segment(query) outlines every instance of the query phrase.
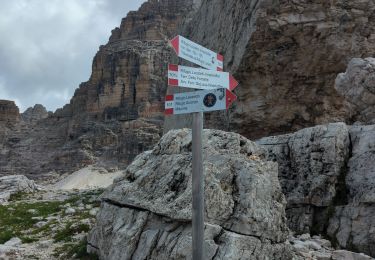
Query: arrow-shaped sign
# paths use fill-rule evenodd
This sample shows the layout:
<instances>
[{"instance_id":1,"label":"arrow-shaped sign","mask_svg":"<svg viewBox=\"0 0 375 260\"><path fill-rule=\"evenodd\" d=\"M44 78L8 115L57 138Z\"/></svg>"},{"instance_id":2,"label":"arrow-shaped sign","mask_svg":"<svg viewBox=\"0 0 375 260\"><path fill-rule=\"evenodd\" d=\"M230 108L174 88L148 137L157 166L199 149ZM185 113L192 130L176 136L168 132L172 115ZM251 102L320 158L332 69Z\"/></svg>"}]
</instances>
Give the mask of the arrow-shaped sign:
<instances>
[{"instance_id":1,"label":"arrow-shaped sign","mask_svg":"<svg viewBox=\"0 0 375 260\"><path fill-rule=\"evenodd\" d=\"M178 56L189 61L194 63L200 66L210 70L214 70L223 71L223 56L212 51L206 48L183 37L179 35L171 40L171 44Z\"/></svg>"},{"instance_id":2,"label":"arrow-shaped sign","mask_svg":"<svg viewBox=\"0 0 375 260\"><path fill-rule=\"evenodd\" d=\"M204 112L220 110L226 110L237 98L233 93L226 89L216 89L214 90L205 90L183 93L179 93L172 95L167 95L165 99L165 114L168 115L184 114L196 112Z\"/></svg>"},{"instance_id":3,"label":"arrow-shaped sign","mask_svg":"<svg viewBox=\"0 0 375 260\"><path fill-rule=\"evenodd\" d=\"M223 88L228 89L232 91L237 87L238 83L228 72L221 72L209 70L169 64L168 69L168 84L171 86L177 86L189 88L202 89L216 89Z\"/></svg>"}]
</instances>

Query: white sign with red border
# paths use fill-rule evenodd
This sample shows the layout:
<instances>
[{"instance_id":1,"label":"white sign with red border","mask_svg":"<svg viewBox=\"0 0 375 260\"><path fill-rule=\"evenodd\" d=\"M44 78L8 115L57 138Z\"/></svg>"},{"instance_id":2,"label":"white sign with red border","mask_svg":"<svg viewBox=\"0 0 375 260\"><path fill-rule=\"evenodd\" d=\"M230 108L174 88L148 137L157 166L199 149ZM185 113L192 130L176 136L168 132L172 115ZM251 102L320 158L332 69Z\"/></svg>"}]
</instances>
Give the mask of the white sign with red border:
<instances>
[{"instance_id":1,"label":"white sign with red border","mask_svg":"<svg viewBox=\"0 0 375 260\"><path fill-rule=\"evenodd\" d=\"M223 56L212 51L206 48L183 37L179 35L171 40L171 44L178 56L184 59L194 63L200 66L210 70L214 70L223 71Z\"/></svg>"},{"instance_id":2,"label":"white sign with red border","mask_svg":"<svg viewBox=\"0 0 375 260\"><path fill-rule=\"evenodd\" d=\"M210 70L202 69L170 64L168 67L168 85L172 86L176 86L189 88L200 89L216 89L223 88L228 89L232 91L237 87L238 83L228 72L221 72Z\"/></svg>"},{"instance_id":3,"label":"white sign with red border","mask_svg":"<svg viewBox=\"0 0 375 260\"><path fill-rule=\"evenodd\" d=\"M165 115L174 115L191 113L196 112L205 112L221 110L225 110L238 98L233 93L226 89L215 89L213 90L203 90L191 92L183 93L179 93L171 95L167 95L165 99Z\"/></svg>"}]
</instances>

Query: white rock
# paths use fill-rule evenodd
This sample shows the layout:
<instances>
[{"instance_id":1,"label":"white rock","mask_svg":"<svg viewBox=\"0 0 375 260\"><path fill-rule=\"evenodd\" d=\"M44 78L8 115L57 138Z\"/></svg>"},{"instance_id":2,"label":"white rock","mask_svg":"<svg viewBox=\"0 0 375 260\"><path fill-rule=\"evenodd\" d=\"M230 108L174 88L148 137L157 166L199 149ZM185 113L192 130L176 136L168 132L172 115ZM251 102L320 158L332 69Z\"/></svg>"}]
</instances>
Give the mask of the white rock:
<instances>
[{"instance_id":1,"label":"white rock","mask_svg":"<svg viewBox=\"0 0 375 260\"><path fill-rule=\"evenodd\" d=\"M50 216L46 217L46 218L48 222L55 220L59 219L58 218L57 216Z\"/></svg>"},{"instance_id":2,"label":"white rock","mask_svg":"<svg viewBox=\"0 0 375 260\"><path fill-rule=\"evenodd\" d=\"M306 233L307 234L303 234L298 237L300 240L305 241L310 239L310 234Z\"/></svg>"},{"instance_id":3,"label":"white rock","mask_svg":"<svg viewBox=\"0 0 375 260\"><path fill-rule=\"evenodd\" d=\"M313 241L309 240L310 241L305 241L304 244L309 248L315 250L319 250L323 248L317 243Z\"/></svg>"},{"instance_id":4,"label":"white rock","mask_svg":"<svg viewBox=\"0 0 375 260\"><path fill-rule=\"evenodd\" d=\"M344 250L337 250L332 253L332 259L335 260L370 260L375 258L373 258L363 254L360 254Z\"/></svg>"},{"instance_id":5,"label":"white rock","mask_svg":"<svg viewBox=\"0 0 375 260\"><path fill-rule=\"evenodd\" d=\"M19 192L24 192L28 193L37 191L37 187L34 181L28 179L26 176L22 175L8 175L10 176L6 176L0 177L0 204L7 202L12 194L15 194Z\"/></svg>"},{"instance_id":6,"label":"white rock","mask_svg":"<svg viewBox=\"0 0 375 260\"><path fill-rule=\"evenodd\" d=\"M92 216L96 216L99 210L99 208L92 208L89 212L90 215Z\"/></svg>"},{"instance_id":7,"label":"white rock","mask_svg":"<svg viewBox=\"0 0 375 260\"><path fill-rule=\"evenodd\" d=\"M3 245L13 247L17 247L21 245L22 245L22 243L21 239L19 239L18 237L14 237L8 241Z\"/></svg>"},{"instance_id":8,"label":"white rock","mask_svg":"<svg viewBox=\"0 0 375 260\"><path fill-rule=\"evenodd\" d=\"M317 260L331 260L332 253L330 252L323 252L315 251L311 253L313 257Z\"/></svg>"},{"instance_id":9,"label":"white rock","mask_svg":"<svg viewBox=\"0 0 375 260\"><path fill-rule=\"evenodd\" d=\"M35 222L34 227L39 228L40 228L48 224L49 223L45 221L41 221L36 223Z\"/></svg>"},{"instance_id":10,"label":"white rock","mask_svg":"<svg viewBox=\"0 0 375 260\"><path fill-rule=\"evenodd\" d=\"M76 212L77 211L73 208L68 207L65 211L65 214L75 214Z\"/></svg>"},{"instance_id":11,"label":"white rock","mask_svg":"<svg viewBox=\"0 0 375 260\"><path fill-rule=\"evenodd\" d=\"M321 246L327 248L331 248L332 246L330 241L325 239L319 238L314 238L311 240L317 243Z\"/></svg>"},{"instance_id":12,"label":"white rock","mask_svg":"<svg viewBox=\"0 0 375 260\"><path fill-rule=\"evenodd\" d=\"M34 215L38 213L39 212L35 209L30 209L26 211L29 213L34 214Z\"/></svg>"},{"instance_id":13,"label":"white rock","mask_svg":"<svg viewBox=\"0 0 375 260\"><path fill-rule=\"evenodd\" d=\"M298 240L294 240L296 241L293 241L293 246L295 250L295 251L300 252L309 252L309 249L308 248L303 241Z\"/></svg>"}]
</instances>

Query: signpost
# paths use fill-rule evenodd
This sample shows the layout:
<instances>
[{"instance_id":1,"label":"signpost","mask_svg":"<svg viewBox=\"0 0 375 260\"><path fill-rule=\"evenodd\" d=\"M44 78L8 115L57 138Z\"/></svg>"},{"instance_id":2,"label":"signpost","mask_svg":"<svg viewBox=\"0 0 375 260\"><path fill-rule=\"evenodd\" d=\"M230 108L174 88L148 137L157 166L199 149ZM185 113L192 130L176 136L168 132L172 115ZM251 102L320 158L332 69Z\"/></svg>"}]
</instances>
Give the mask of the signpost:
<instances>
[{"instance_id":1,"label":"signpost","mask_svg":"<svg viewBox=\"0 0 375 260\"><path fill-rule=\"evenodd\" d=\"M227 72L221 72L203 69L170 64L168 68L168 85L173 86L177 86L189 88L202 89L217 89L221 88L226 89L233 90L237 87L238 83L234 78L234 77Z\"/></svg>"},{"instance_id":2,"label":"signpost","mask_svg":"<svg viewBox=\"0 0 375 260\"><path fill-rule=\"evenodd\" d=\"M233 93L226 89L216 89L212 90L205 90L183 93L179 93L171 95L166 95L165 110L165 115L172 115L185 114L199 112L207 112L221 110L226 110L237 98Z\"/></svg>"},{"instance_id":3,"label":"signpost","mask_svg":"<svg viewBox=\"0 0 375 260\"><path fill-rule=\"evenodd\" d=\"M186 60L194 63L200 66L210 70L214 70L223 71L223 56L212 51L206 48L183 37L179 35L171 40L171 44L175 51L178 56Z\"/></svg>"},{"instance_id":4,"label":"signpost","mask_svg":"<svg viewBox=\"0 0 375 260\"><path fill-rule=\"evenodd\" d=\"M169 65L168 70L168 84L172 86L177 86L198 89L202 90L192 92L172 94L165 97L165 115L172 115L193 113L192 140L192 241L193 260L204 260L204 181L202 151L203 112L207 112L221 110L226 110L237 98L231 91L237 87L238 83L228 72L217 72L223 70L223 56L212 51L181 36L177 36L171 40L171 44L179 57L194 63L207 69L194 68L176 65Z\"/></svg>"}]
</instances>

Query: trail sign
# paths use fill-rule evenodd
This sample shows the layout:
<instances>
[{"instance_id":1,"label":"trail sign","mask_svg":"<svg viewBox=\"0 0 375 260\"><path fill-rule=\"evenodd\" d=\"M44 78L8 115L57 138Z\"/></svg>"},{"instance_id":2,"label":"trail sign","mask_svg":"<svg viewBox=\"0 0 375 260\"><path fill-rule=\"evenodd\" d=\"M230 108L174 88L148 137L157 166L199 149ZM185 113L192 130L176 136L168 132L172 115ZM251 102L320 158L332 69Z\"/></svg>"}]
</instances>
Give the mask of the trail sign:
<instances>
[{"instance_id":1,"label":"trail sign","mask_svg":"<svg viewBox=\"0 0 375 260\"><path fill-rule=\"evenodd\" d=\"M193 113L192 136L192 247L193 251L192 260L204 260L204 254L204 187L203 161L202 150L203 112L222 110L226 110L237 98L231 91L239 84L229 73L216 71L223 71L223 56L208 49L179 35L171 40L171 44L178 56L186 60L194 63L208 70L176 65L169 65L168 70L168 85L200 89L204 90L184 93L179 93L172 95L167 95L165 99L165 115L172 115Z\"/></svg>"},{"instance_id":2,"label":"trail sign","mask_svg":"<svg viewBox=\"0 0 375 260\"><path fill-rule=\"evenodd\" d=\"M183 37L179 35L171 40L171 44L175 51L178 56L184 59L194 63L198 65L207 69L214 70L223 71L223 56L212 51L206 48Z\"/></svg>"},{"instance_id":3,"label":"trail sign","mask_svg":"<svg viewBox=\"0 0 375 260\"><path fill-rule=\"evenodd\" d=\"M234 78L234 77L227 72L221 72L210 70L202 69L170 64L168 68L168 85L173 86L177 86L189 88L202 89L216 89L223 88L228 89L232 91L237 87L238 83Z\"/></svg>"},{"instance_id":4,"label":"trail sign","mask_svg":"<svg viewBox=\"0 0 375 260\"><path fill-rule=\"evenodd\" d=\"M183 93L179 93L172 95L167 95L165 99L165 115L171 115L184 114L198 112L205 112L221 110L226 110L237 98L233 93L226 89L215 89L213 90L205 90Z\"/></svg>"}]
</instances>

